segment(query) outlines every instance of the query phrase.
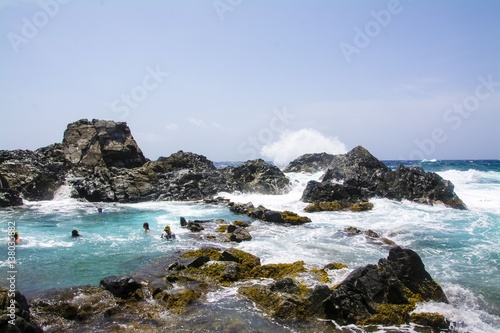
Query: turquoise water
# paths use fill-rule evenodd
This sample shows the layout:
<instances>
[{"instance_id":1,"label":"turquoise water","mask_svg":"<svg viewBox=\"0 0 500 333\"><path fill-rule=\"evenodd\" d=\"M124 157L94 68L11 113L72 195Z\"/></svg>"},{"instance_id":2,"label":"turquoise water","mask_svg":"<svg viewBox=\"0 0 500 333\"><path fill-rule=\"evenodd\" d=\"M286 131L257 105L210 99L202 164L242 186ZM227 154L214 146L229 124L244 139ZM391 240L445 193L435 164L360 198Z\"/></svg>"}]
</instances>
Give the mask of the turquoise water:
<instances>
[{"instance_id":1,"label":"turquoise water","mask_svg":"<svg viewBox=\"0 0 500 333\"><path fill-rule=\"evenodd\" d=\"M349 237L342 230L350 225L362 229L371 229L403 246L411 248L420 254L429 272L443 287L452 304L428 303L419 305L419 310L440 312L454 322L458 332L500 332L500 161L426 161L406 163L421 166L427 171L434 171L454 183L456 192L468 206L469 210L460 211L438 206L433 207L406 202L396 202L384 199L374 199L374 210L363 213L302 213L305 204L299 201L307 180L316 179L321 175L289 174L295 185L291 192L285 195L271 196L220 193L234 201L262 204L269 208L294 211L310 217L313 222L302 226L287 227L255 221L251 223L249 230L253 237L252 241L235 245L259 256L264 264L302 260L309 264L319 266L335 260L345 263L351 268L332 277L337 283L356 267L376 263L379 259L387 256L388 247L360 236ZM68 199L67 190L63 186L54 201L29 202L23 207L0 210L0 232L7 240L8 222L15 222L23 242L16 250L16 286L30 298L48 289L87 284L97 285L104 276L126 274L141 268L156 258L177 251L209 244L210 240L197 237L179 226L179 218L196 219L224 218L230 221L243 218L232 213L224 207L195 203L157 202L134 204L97 204ZM225 291L211 295L207 302L216 307L236 303L237 293ZM174 241L161 240L160 235L166 222L170 224L177 237ZM7 275L7 246L5 242L5 256L0 257L0 277L4 286ZM75 239L70 237L72 229L78 229L82 237ZM146 221L150 223L151 233L145 233L141 225ZM263 319L257 311L250 316L260 318L259 325L271 319ZM387 161L388 166L395 167L396 161ZM96 212L98 206L103 208L103 213ZM413 328L400 328L409 333Z\"/></svg>"}]
</instances>

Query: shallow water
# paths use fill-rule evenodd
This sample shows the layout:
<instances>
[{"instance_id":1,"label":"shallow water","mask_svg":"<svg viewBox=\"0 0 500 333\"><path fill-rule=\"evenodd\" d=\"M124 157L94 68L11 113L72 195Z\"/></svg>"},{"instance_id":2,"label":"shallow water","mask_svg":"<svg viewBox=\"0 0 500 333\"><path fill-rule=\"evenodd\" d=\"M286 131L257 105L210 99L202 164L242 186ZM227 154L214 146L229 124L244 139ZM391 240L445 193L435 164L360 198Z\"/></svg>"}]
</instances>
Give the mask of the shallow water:
<instances>
[{"instance_id":1,"label":"shallow water","mask_svg":"<svg viewBox=\"0 0 500 333\"><path fill-rule=\"evenodd\" d=\"M339 282L354 268L375 263L381 258L387 257L389 246L361 235L351 236L342 230L351 225L363 230L370 229L402 246L415 250L422 258L430 275L441 284L452 304L428 303L419 305L418 310L439 312L455 323L457 332L500 332L500 161L438 161L417 163L428 171L435 171L454 183L456 192L470 209L466 211L379 199L373 199L374 207L373 211L358 213L344 212L302 213L304 205L299 199L308 180L318 178L321 174L288 174L294 181L293 189L289 194L272 196L220 193L225 197L237 202L260 204L272 209L291 210L310 217L314 222L300 226L285 226L250 220L244 216L237 216L224 207L197 203L155 202L132 204L95 204L67 198L67 189L62 188L54 201L29 202L23 207L0 210L0 232L7 240L8 222L15 222L24 243L16 248L16 285L21 292L30 297L49 289L86 284L98 285L101 278L111 275L123 275L139 269L155 259L178 250L196 248L209 242L192 236L190 232L180 227L178 218L244 220L251 222L249 230L254 240L237 244L217 244L221 246L234 245L260 257L263 264L302 260L311 265L322 266L333 261L345 263L350 267L332 278ZM267 318L249 302L242 300L232 289L224 289L210 295L201 307L204 314L211 313L222 323L227 319L241 316L241 321L262 331L289 332L313 332L319 329L311 327L288 327ZM407 326L396 328L366 328L344 327L343 331L419 331L416 327ZM170 224L177 237L174 241L161 240L160 235L166 222ZM0 276L3 286L7 276L7 249L5 245L5 256L1 257ZM203 324L202 315L194 313L190 323ZM320 327L323 331L329 326L333 332L339 329L332 322ZM145 233L141 225L146 221L150 223L151 233ZM82 237L74 239L70 236L72 229L78 229ZM97 213L98 206L103 208L103 213ZM387 162L392 168L397 163Z\"/></svg>"}]
</instances>

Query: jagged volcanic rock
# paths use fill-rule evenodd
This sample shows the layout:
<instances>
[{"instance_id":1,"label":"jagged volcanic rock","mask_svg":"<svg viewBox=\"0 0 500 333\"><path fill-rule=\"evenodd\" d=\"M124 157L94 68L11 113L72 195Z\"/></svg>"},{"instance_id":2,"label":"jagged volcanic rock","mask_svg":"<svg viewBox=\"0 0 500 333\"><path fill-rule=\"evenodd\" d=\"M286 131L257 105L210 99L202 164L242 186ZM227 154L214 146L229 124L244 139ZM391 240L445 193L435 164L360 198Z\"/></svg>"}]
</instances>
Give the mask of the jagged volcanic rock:
<instances>
[{"instance_id":1,"label":"jagged volcanic rock","mask_svg":"<svg viewBox=\"0 0 500 333\"><path fill-rule=\"evenodd\" d=\"M365 148L358 146L346 154L332 156L327 156L327 160L324 164L330 163L327 169L321 178L321 182L310 181L303 192L302 201L310 203L319 202L329 202L341 200L355 201L363 201L373 197L382 197L397 200L408 200L431 205L440 203L452 208L461 209L466 209L466 205L462 201L455 193L453 184L432 172L426 172L422 169L416 167L408 168L401 165L394 171L390 169L368 152ZM307 170L308 166L300 166L299 161L306 163L312 159L310 157L306 159L298 159L293 165L296 170Z\"/></svg>"},{"instance_id":2,"label":"jagged volcanic rock","mask_svg":"<svg viewBox=\"0 0 500 333\"><path fill-rule=\"evenodd\" d=\"M209 198L222 191L229 192L254 192L266 194L279 194L289 191L290 180L277 168L261 160L249 161L236 168L217 169L212 162L202 155L180 151L167 157L161 157L156 161L147 161L132 135L127 123L92 119L92 121L83 119L67 125L62 144L56 144L33 151L24 150L0 151L0 178L1 184L0 205L9 206L21 203L20 195L29 200L51 200L56 190L62 185L70 186L73 197L86 199L93 202L132 202L162 200L199 200Z\"/></svg>"}]
</instances>

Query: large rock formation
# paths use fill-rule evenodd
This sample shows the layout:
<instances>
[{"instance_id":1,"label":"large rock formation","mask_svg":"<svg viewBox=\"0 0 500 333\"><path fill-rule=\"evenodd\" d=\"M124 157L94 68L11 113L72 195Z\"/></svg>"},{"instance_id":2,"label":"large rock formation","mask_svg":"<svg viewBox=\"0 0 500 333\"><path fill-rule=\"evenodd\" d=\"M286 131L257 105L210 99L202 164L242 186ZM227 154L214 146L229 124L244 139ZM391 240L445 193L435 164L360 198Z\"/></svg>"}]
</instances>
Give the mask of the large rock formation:
<instances>
[{"instance_id":1,"label":"large rock formation","mask_svg":"<svg viewBox=\"0 0 500 333\"><path fill-rule=\"evenodd\" d=\"M91 121L83 119L76 122L69 124L64 134L63 144L64 148L64 154L67 161L73 165L81 165L93 167L98 166L133 168L141 166L146 162L145 158L133 137L126 123L94 119Z\"/></svg>"},{"instance_id":2,"label":"large rock formation","mask_svg":"<svg viewBox=\"0 0 500 333\"><path fill-rule=\"evenodd\" d=\"M161 157L156 161L148 161L135 141L127 124L122 122L83 119L67 125L62 144L56 144L33 151L22 150L8 151L0 151L0 207L22 204L21 196L28 200L50 200L61 185L68 185L71 189L71 195L76 198L83 198L95 202L131 202L161 200L199 200L208 198L222 191L256 192L266 194L279 194L289 190L290 180L277 168L261 160L249 161L240 166L217 169L211 161L201 155L180 151L167 157Z\"/></svg>"},{"instance_id":3,"label":"large rock formation","mask_svg":"<svg viewBox=\"0 0 500 333\"><path fill-rule=\"evenodd\" d=\"M390 169L384 164L368 152L365 148L359 146L342 155L318 155L317 157L325 156L326 162L320 165L329 165L322 177L320 182L312 181L308 183L302 197L302 201L310 203L321 202L349 201L354 202L365 201L370 198L381 197L398 200L407 200L427 204L443 204L450 208L466 209L465 203L455 194L453 184L435 173L427 172L417 167L408 168L401 165L394 171ZM298 171L311 169L306 165L313 158L300 158L292 163L293 170ZM319 165L315 160L314 165ZM301 165L302 161L306 164Z\"/></svg>"}]
</instances>

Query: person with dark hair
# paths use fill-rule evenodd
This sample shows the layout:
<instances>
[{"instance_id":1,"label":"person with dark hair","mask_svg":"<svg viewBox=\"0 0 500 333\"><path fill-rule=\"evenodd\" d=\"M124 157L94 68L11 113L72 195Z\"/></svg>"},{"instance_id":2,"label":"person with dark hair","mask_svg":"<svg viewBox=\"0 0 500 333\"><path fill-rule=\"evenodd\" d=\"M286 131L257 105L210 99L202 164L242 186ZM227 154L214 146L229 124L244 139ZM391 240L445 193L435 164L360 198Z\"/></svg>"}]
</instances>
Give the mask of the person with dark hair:
<instances>
[{"instance_id":1,"label":"person with dark hair","mask_svg":"<svg viewBox=\"0 0 500 333\"><path fill-rule=\"evenodd\" d=\"M143 229L144 227L145 232L150 232L149 224L148 222L144 222L143 225Z\"/></svg>"},{"instance_id":2,"label":"person with dark hair","mask_svg":"<svg viewBox=\"0 0 500 333\"><path fill-rule=\"evenodd\" d=\"M79 231L75 229L73 230L72 231L72 237L75 238L80 236L79 232L77 232Z\"/></svg>"}]
</instances>

